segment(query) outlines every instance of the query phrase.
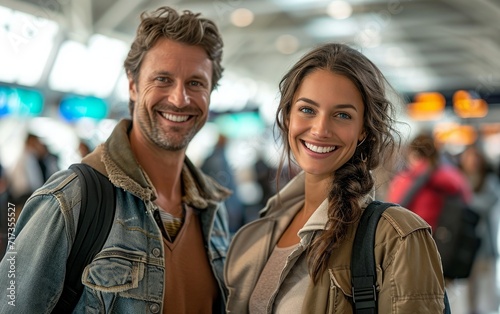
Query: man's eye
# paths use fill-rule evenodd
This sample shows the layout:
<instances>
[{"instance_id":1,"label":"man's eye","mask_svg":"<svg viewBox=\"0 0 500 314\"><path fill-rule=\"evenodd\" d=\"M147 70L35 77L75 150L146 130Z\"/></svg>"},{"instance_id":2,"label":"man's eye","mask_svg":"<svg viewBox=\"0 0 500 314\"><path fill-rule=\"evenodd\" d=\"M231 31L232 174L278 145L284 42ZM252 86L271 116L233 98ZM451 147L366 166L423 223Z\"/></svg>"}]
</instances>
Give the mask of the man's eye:
<instances>
[{"instance_id":1,"label":"man's eye","mask_svg":"<svg viewBox=\"0 0 500 314\"><path fill-rule=\"evenodd\" d=\"M188 84L190 84L190 86L203 86L203 84L201 82L197 81L192 81Z\"/></svg>"}]
</instances>

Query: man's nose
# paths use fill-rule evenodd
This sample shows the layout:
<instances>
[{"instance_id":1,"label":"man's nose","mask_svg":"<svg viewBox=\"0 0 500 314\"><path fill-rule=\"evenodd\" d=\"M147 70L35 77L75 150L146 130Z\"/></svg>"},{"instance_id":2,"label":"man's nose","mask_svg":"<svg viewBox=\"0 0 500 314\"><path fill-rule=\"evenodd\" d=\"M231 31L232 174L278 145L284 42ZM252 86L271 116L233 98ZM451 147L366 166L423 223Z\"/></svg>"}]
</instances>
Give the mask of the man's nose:
<instances>
[{"instance_id":1,"label":"man's nose","mask_svg":"<svg viewBox=\"0 0 500 314\"><path fill-rule=\"evenodd\" d=\"M184 85L182 84L176 84L171 90L169 97L169 101L174 105L178 107L183 107L189 104L190 98L188 94Z\"/></svg>"}]
</instances>

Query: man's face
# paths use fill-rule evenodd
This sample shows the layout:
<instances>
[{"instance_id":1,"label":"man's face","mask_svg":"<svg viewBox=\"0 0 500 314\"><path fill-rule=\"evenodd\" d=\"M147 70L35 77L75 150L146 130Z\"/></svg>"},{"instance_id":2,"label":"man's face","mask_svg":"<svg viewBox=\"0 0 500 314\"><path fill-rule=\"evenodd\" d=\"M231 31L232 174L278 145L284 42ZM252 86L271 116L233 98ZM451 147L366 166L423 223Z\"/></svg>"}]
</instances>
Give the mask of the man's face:
<instances>
[{"instance_id":1,"label":"man's face","mask_svg":"<svg viewBox=\"0 0 500 314\"><path fill-rule=\"evenodd\" d=\"M172 151L185 150L187 146L196 133L201 129L207 120L212 82L212 63L205 51L200 47L180 43L167 39L160 39L144 56L137 80L129 79L129 87L130 99L136 103L132 116L135 126L131 132L139 132L138 136L162 149Z\"/></svg>"}]
</instances>

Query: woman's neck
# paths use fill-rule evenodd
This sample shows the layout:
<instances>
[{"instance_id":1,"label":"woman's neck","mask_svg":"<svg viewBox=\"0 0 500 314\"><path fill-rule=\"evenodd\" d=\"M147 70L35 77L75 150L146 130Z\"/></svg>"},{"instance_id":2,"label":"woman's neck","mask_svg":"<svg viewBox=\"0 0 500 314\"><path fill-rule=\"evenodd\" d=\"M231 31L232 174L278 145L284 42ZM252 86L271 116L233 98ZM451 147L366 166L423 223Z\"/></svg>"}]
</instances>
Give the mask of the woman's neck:
<instances>
[{"instance_id":1,"label":"woman's neck","mask_svg":"<svg viewBox=\"0 0 500 314\"><path fill-rule=\"evenodd\" d=\"M305 200L303 209L305 213L314 212L328 196L329 188L331 184L332 177L319 179L315 177L306 174L305 183Z\"/></svg>"}]
</instances>

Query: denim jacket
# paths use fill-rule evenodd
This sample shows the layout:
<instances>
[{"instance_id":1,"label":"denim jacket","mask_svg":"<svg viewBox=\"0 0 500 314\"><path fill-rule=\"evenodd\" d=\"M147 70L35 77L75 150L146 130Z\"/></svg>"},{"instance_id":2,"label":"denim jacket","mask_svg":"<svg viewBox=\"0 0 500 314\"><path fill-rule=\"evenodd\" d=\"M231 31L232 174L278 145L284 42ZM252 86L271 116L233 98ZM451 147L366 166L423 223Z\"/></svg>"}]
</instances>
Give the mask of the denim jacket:
<instances>
[{"instance_id":1,"label":"denim jacket","mask_svg":"<svg viewBox=\"0 0 500 314\"><path fill-rule=\"evenodd\" d=\"M131 121L123 120L117 126L108 140L93 153L83 160L107 176L115 186L116 198L116 212L112 228L103 248L81 274L85 290L73 313L161 313L164 305L164 251L161 232L152 214L159 209L153 202L156 197L154 188L133 157L127 134ZM8 250L0 265L0 313L50 313L57 302L63 288L66 262L75 236L81 196L78 178L72 170L62 170L54 175L30 197L19 218L14 224ZM199 171L186 157L182 174L185 188L192 190L186 193L192 195L186 201L199 210L207 254L220 289L219 312L223 313L227 293L223 280L223 267L229 242L227 215L223 202L230 192Z\"/></svg>"}]
</instances>

